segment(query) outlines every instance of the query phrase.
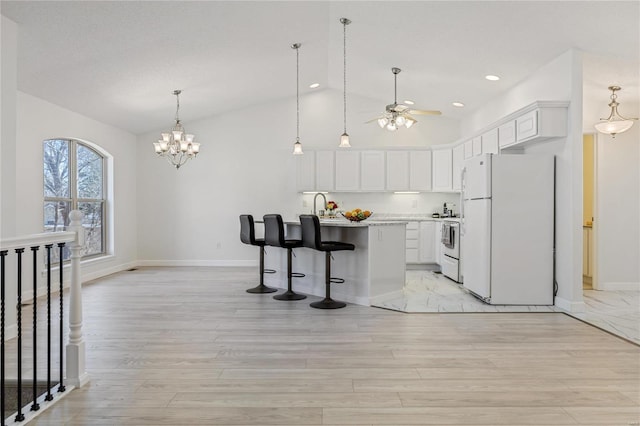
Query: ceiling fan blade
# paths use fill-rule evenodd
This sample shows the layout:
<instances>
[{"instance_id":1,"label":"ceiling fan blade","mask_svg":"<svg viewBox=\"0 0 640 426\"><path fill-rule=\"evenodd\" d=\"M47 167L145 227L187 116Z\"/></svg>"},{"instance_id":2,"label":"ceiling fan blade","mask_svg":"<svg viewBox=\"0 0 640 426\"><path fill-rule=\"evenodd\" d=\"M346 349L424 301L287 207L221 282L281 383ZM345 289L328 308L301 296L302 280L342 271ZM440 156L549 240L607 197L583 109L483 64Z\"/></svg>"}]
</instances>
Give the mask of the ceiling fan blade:
<instances>
[{"instance_id":1,"label":"ceiling fan blade","mask_svg":"<svg viewBox=\"0 0 640 426\"><path fill-rule=\"evenodd\" d=\"M412 114L419 115L439 115L443 114L439 111L435 110L419 110L411 109L406 112L408 112Z\"/></svg>"},{"instance_id":2,"label":"ceiling fan blade","mask_svg":"<svg viewBox=\"0 0 640 426\"><path fill-rule=\"evenodd\" d=\"M364 123L366 124L379 120L379 119L384 117L381 116L379 117L377 117L367 121Z\"/></svg>"}]
</instances>

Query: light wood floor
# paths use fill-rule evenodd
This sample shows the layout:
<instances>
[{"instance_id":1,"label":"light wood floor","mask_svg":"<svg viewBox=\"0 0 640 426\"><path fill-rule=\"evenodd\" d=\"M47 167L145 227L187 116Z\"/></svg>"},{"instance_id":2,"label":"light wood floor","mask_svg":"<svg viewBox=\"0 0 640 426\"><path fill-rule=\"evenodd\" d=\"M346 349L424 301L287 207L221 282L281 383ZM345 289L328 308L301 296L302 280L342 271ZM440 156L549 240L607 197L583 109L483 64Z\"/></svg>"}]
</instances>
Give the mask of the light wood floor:
<instances>
[{"instance_id":1,"label":"light wood floor","mask_svg":"<svg viewBox=\"0 0 640 426\"><path fill-rule=\"evenodd\" d=\"M631 425L640 422L640 348L561 313L408 314L354 305L335 311L314 310L307 305L317 297L295 302L276 301L269 295L251 295L243 291L255 284L256 272L250 268L145 268L118 274L84 285L84 327L91 384L70 394L32 423L38 425L378 425L561 425L570 424Z\"/></svg>"}]
</instances>

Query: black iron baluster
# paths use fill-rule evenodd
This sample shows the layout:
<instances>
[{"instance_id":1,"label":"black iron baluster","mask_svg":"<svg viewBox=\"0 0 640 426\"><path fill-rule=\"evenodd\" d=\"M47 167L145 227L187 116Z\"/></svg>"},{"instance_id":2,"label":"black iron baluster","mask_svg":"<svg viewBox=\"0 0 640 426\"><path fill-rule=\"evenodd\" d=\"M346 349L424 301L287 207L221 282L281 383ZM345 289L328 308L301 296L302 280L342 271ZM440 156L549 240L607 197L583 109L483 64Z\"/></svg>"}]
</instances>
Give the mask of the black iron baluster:
<instances>
[{"instance_id":1,"label":"black iron baluster","mask_svg":"<svg viewBox=\"0 0 640 426\"><path fill-rule=\"evenodd\" d=\"M0 387L1 391L0 400L0 415L2 415L2 425L4 426L5 400L5 364L6 360L5 353L5 257L9 251L5 250L0 251L0 323L0 356L2 360L0 367Z\"/></svg>"},{"instance_id":2,"label":"black iron baluster","mask_svg":"<svg viewBox=\"0 0 640 426\"><path fill-rule=\"evenodd\" d=\"M37 251L39 250L39 246L33 246L29 248L32 250L33 268L33 402L30 408L31 411L36 411L41 408L37 402L38 391L37 380Z\"/></svg>"},{"instance_id":3,"label":"black iron baluster","mask_svg":"<svg viewBox=\"0 0 640 426\"><path fill-rule=\"evenodd\" d=\"M51 393L51 249L54 244L45 244L47 260L47 394L44 400L49 401L53 400L53 396Z\"/></svg>"},{"instance_id":4,"label":"black iron baluster","mask_svg":"<svg viewBox=\"0 0 640 426\"><path fill-rule=\"evenodd\" d=\"M63 352L64 348L63 343L63 333L64 329L63 318L64 320L63 311L63 251L66 243L58 243L59 251L59 281L60 293L59 297L60 303L60 328L59 345L60 355L59 359L60 367L60 378L59 383L58 392L64 392L66 389L63 383Z\"/></svg>"},{"instance_id":5,"label":"black iron baluster","mask_svg":"<svg viewBox=\"0 0 640 426\"><path fill-rule=\"evenodd\" d=\"M22 253L24 252L24 248L15 249L17 256L17 414L14 421L22 421L26 418L22 412L22 334L21 329L22 321L21 308L22 278Z\"/></svg>"}]
</instances>

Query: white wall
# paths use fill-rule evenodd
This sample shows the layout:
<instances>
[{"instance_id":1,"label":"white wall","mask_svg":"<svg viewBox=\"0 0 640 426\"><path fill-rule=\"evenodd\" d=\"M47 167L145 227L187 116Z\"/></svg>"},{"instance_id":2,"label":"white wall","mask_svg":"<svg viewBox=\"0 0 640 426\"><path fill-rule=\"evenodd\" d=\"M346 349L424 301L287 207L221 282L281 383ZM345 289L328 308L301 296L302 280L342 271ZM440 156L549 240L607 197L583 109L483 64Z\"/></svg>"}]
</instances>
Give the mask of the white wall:
<instances>
[{"instance_id":1,"label":"white wall","mask_svg":"<svg viewBox=\"0 0 640 426\"><path fill-rule=\"evenodd\" d=\"M0 63L0 92L1 96L0 109L0 192L0 238L5 238L15 236L15 224L16 216L15 203L16 191L15 172L16 150L16 103L17 81L17 25L3 16L0 19L1 48Z\"/></svg>"},{"instance_id":2,"label":"white wall","mask_svg":"<svg viewBox=\"0 0 640 426\"><path fill-rule=\"evenodd\" d=\"M597 207L596 220L598 228L597 259L598 289L640 289L640 215L640 127L637 123L628 131L618 135L613 139L607 135L597 134ZM638 109L633 110L632 105L625 104L624 112L633 117L638 117Z\"/></svg>"},{"instance_id":3,"label":"white wall","mask_svg":"<svg viewBox=\"0 0 640 426\"><path fill-rule=\"evenodd\" d=\"M485 127L491 123L537 100L545 100L570 101L568 116L569 120L567 137L536 145L526 149L524 153L548 153L556 156L556 278L558 285L557 305L572 311L579 311L583 309L581 275L582 249L582 68L581 53L576 51L568 51L534 72L526 79L504 94L475 112L469 119L463 121L461 128L464 135L469 135Z\"/></svg>"},{"instance_id":4,"label":"white wall","mask_svg":"<svg viewBox=\"0 0 640 426\"><path fill-rule=\"evenodd\" d=\"M127 132L88 118L22 92L18 92L17 103L17 156L15 182L20 190L17 194L16 203L19 214L16 221L16 233L22 235L43 232L43 189L42 144L44 140L54 138L75 138L91 142L100 146L113 157L112 189L113 197L108 207L113 210L113 222L108 224L112 232L110 240L113 256L98 260L83 262L82 271L84 280L127 268L134 263L137 257L136 226L136 215L137 201L135 184L136 174L136 137Z\"/></svg>"},{"instance_id":5,"label":"white wall","mask_svg":"<svg viewBox=\"0 0 640 426\"><path fill-rule=\"evenodd\" d=\"M151 144L158 139L160 132L168 130L173 116L172 110L167 110L167 127L138 137L139 163L137 181L139 198L138 213L139 260L147 264L256 264L255 250L240 243L238 214L248 213L260 218L265 213L280 213L286 217L308 209L302 207L303 196L295 191L294 158L291 154L296 134L295 98L257 106L190 123L187 117L181 117L186 129L202 143L200 156L176 171L164 159L156 158ZM348 95L348 130L353 148L400 146L425 146L450 142L458 138L458 122L444 117L420 117L418 124L411 129L390 133L381 129L375 123L363 124L366 120L376 117L384 109L384 104L365 98ZM324 90L306 94L300 98L300 136L304 149L337 147L342 130L342 91ZM346 205L371 206L378 212L378 206L386 212L401 212L407 200L387 194L340 194L334 196ZM423 194L418 205L430 214L433 206L443 202L440 194ZM181 103L189 102L185 92ZM437 201L427 201L430 195Z\"/></svg>"}]
</instances>

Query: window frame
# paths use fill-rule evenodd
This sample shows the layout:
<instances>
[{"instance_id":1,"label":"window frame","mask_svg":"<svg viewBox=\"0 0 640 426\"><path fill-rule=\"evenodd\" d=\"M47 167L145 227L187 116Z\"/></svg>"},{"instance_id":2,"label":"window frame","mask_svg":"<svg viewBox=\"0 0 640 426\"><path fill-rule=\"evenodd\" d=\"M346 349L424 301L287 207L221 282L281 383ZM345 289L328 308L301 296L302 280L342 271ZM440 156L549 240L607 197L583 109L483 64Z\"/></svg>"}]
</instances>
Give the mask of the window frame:
<instances>
[{"instance_id":1,"label":"window frame","mask_svg":"<svg viewBox=\"0 0 640 426\"><path fill-rule=\"evenodd\" d=\"M107 184L107 180L108 156L101 152L89 143L77 139L69 138L52 138L43 140L43 145L49 141L67 141L68 159L69 198L45 196L46 191L44 187L44 175L43 178L43 216L45 203L54 202L54 203L63 202L69 203L70 211L78 209L79 204L86 202L101 202L101 246L102 250L98 253L86 254L82 255L82 260L92 259L102 257L109 255L108 246L108 221L106 215L108 210L107 205L107 195L108 191ZM102 198L78 198L78 146L88 149L100 158L101 164L101 192ZM46 233L46 225L43 217L42 223ZM64 262L68 262L71 259L65 259Z\"/></svg>"}]
</instances>

